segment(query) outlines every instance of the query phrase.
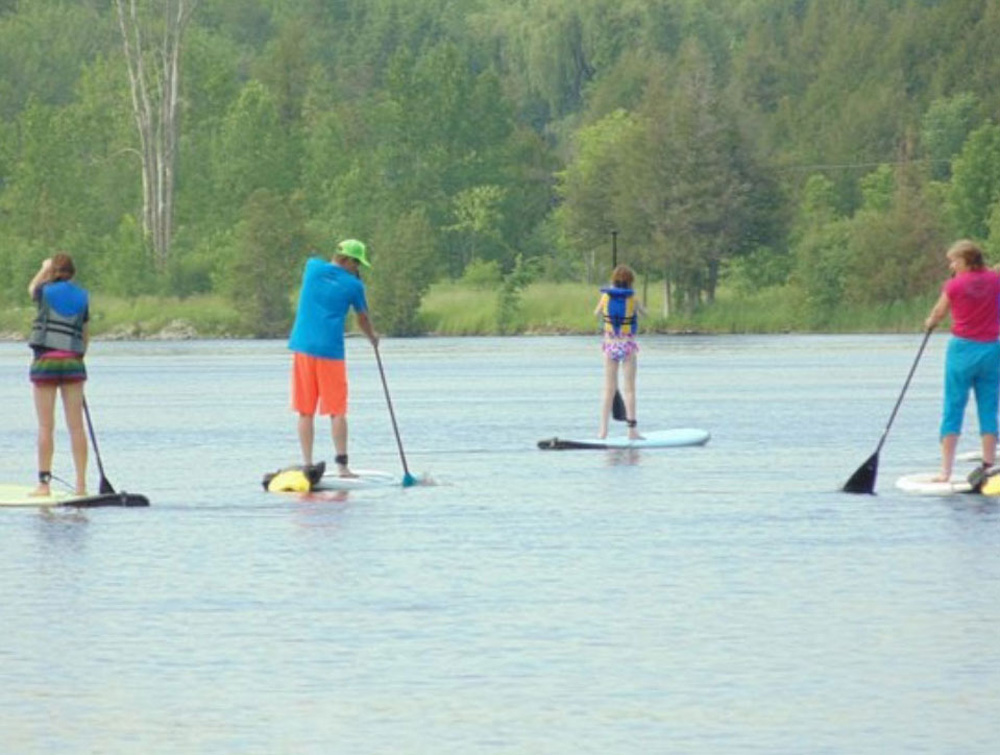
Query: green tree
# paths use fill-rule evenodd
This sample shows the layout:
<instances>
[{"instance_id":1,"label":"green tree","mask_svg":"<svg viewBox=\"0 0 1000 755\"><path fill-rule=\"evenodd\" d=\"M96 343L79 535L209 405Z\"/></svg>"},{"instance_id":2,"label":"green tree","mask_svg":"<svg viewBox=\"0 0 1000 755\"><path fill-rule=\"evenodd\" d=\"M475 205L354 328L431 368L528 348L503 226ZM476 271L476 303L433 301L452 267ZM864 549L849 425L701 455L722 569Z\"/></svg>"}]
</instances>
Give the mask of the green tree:
<instances>
[{"instance_id":1,"label":"green tree","mask_svg":"<svg viewBox=\"0 0 1000 755\"><path fill-rule=\"evenodd\" d=\"M373 253L369 300L373 318L379 331L396 336L417 335L421 329L419 318L420 304L434 277L434 259L435 241L433 229L421 210L416 210L398 219L385 222L376 232L370 248Z\"/></svg>"},{"instance_id":2,"label":"green tree","mask_svg":"<svg viewBox=\"0 0 1000 755\"><path fill-rule=\"evenodd\" d=\"M572 158L564 170L557 174L557 190L562 202L556 213L557 220L570 245L584 252L588 261L588 270L592 268L597 254L605 254L610 232L620 226L622 218L616 216L615 209L619 186L624 179L619 176L629 168L624 163L626 146L637 139L638 124L633 116L620 109L581 129L575 135Z\"/></svg>"},{"instance_id":3,"label":"green tree","mask_svg":"<svg viewBox=\"0 0 1000 755\"><path fill-rule=\"evenodd\" d=\"M221 127L213 161L215 199L214 208L216 217L223 227L240 211L243 204L256 190L265 189L281 194L289 193L295 188L296 176L289 142L281 125L279 113L274 98L264 85L252 79L245 86L225 117Z\"/></svg>"},{"instance_id":4,"label":"green tree","mask_svg":"<svg viewBox=\"0 0 1000 755\"><path fill-rule=\"evenodd\" d=\"M941 251L946 244L945 219L941 210L927 196L925 175L911 163L900 165L894 172L881 168L872 175L885 184L884 174L890 173L888 198L879 190L874 200L847 222L849 237L847 247L848 264L845 270L845 305L858 304L878 306L902 302L932 293L942 277Z\"/></svg>"},{"instance_id":5,"label":"green tree","mask_svg":"<svg viewBox=\"0 0 1000 755\"><path fill-rule=\"evenodd\" d=\"M986 124L971 132L960 153L953 162L953 172L949 201L955 236L984 239L988 232L986 222L989 209L1000 196L1000 127L993 124Z\"/></svg>"},{"instance_id":6,"label":"green tree","mask_svg":"<svg viewBox=\"0 0 1000 755\"><path fill-rule=\"evenodd\" d=\"M937 98L929 107L921 119L921 133L922 141L927 158L931 163L931 176L937 180L946 180L950 175L950 164L953 157L959 153L966 139L973 127L979 102L975 95L967 92L948 98Z\"/></svg>"},{"instance_id":7,"label":"green tree","mask_svg":"<svg viewBox=\"0 0 1000 755\"><path fill-rule=\"evenodd\" d=\"M795 262L792 282L802 293L803 306L802 319L806 327L824 328L831 322L843 300L850 262L848 251L849 228L845 220L838 214L836 189L832 181L819 174L809 177L805 184L792 239Z\"/></svg>"},{"instance_id":8,"label":"green tree","mask_svg":"<svg viewBox=\"0 0 1000 755\"><path fill-rule=\"evenodd\" d=\"M309 247L299 200L294 198L289 200L269 189L258 189L251 194L244 206L236 231L235 259L225 269L223 282L234 306L239 313L247 330L257 337L281 337L288 333L292 319L291 292Z\"/></svg>"}]
</instances>

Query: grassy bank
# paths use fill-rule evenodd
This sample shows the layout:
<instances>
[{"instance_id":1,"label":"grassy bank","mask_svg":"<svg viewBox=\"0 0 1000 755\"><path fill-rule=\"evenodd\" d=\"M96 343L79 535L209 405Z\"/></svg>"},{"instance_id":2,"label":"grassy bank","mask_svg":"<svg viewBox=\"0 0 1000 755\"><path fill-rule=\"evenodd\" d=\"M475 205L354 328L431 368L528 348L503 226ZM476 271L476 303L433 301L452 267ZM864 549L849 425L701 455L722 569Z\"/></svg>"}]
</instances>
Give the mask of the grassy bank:
<instances>
[{"instance_id":1,"label":"grassy bank","mask_svg":"<svg viewBox=\"0 0 1000 755\"><path fill-rule=\"evenodd\" d=\"M181 299L176 297L142 297L130 299L94 295L91 304L91 333L94 338L133 338L154 337L166 333L174 333L179 336L222 337L239 337L243 335L238 317L228 300L220 296L208 295ZM0 332L10 337L16 335L27 336L35 313L33 305L0 309Z\"/></svg>"},{"instance_id":2,"label":"grassy bank","mask_svg":"<svg viewBox=\"0 0 1000 755\"><path fill-rule=\"evenodd\" d=\"M838 310L827 318L811 320L802 314L807 309L795 291L785 287L768 289L749 295L739 295L721 288L713 305L692 314L675 313L669 317L663 316L663 286L652 286L640 291L647 313L640 326L644 332L769 333L798 332L904 332L919 331L934 298L875 307ZM592 314L598 298L598 287L573 283L536 283L524 290L509 330L520 333L593 333L597 327L597 320ZM421 321L426 332L444 335L481 335L499 332L497 319L498 299L496 291L470 288L457 283L442 283L433 287L424 299L421 311Z\"/></svg>"},{"instance_id":3,"label":"grassy bank","mask_svg":"<svg viewBox=\"0 0 1000 755\"><path fill-rule=\"evenodd\" d=\"M810 321L801 314L806 309L789 288L773 288L744 297L722 289L713 305L691 315L662 316L663 294L661 286L650 286L645 293L647 313L641 326L644 332L772 333L791 332L917 332L934 299L930 298L866 309L841 310L821 321ZM449 282L436 284L425 297L419 315L425 333L441 335L491 335L499 333L594 333L598 324L592 313L599 295L595 286L572 283L535 283L523 291L506 324L498 321L498 291ZM131 300L95 295L92 306L92 331L94 338L190 337L248 337L230 303L224 297L211 295L186 298L146 297ZM15 307L0 310L0 333L9 337L28 335L34 307Z\"/></svg>"}]
</instances>

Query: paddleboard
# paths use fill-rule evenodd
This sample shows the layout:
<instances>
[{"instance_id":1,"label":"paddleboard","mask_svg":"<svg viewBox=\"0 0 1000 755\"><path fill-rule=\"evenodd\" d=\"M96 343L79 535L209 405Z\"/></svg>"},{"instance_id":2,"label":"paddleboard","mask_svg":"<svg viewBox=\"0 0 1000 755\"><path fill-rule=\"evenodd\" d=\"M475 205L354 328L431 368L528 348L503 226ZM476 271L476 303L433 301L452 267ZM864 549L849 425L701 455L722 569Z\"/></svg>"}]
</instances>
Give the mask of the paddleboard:
<instances>
[{"instance_id":1,"label":"paddleboard","mask_svg":"<svg viewBox=\"0 0 1000 755\"><path fill-rule=\"evenodd\" d=\"M937 473L918 473L901 476L896 482L896 487L908 493L922 495L935 495L939 496L957 493L970 493L972 487L964 476L958 475L953 475L950 481L932 481Z\"/></svg>"},{"instance_id":2,"label":"paddleboard","mask_svg":"<svg viewBox=\"0 0 1000 755\"><path fill-rule=\"evenodd\" d=\"M135 507L149 506L149 501L145 496L123 492L82 496L77 496L70 493L55 491L49 496L31 496L32 487L16 485L0 485L0 507L54 507L59 506L85 508L108 506Z\"/></svg>"},{"instance_id":3,"label":"paddleboard","mask_svg":"<svg viewBox=\"0 0 1000 755\"><path fill-rule=\"evenodd\" d=\"M341 477L335 474L324 475L313 487L313 491L359 490L384 487L402 486L402 476L375 470L353 470L356 477Z\"/></svg>"},{"instance_id":4,"label":"paddleboard","mask_svg":"<svg viewBox=\"0 0 1000 755\"><path fill-rule=\"evenodd\" d=\"M982 461L982 453L979 449L974 451L969 451L958 453L956 456L956 461L978 463Z\"/></svg>"},{"instance_id":5,"label":"paddleboard","mask_svg":"<svg viewBox=\"0 0 1000 755\"><path fill-rule=\"evenodd\" d=\"M678 428L666 430L646 432L642 440L630 440L626 437L619 437L602 439L592 438L560 438L556 437L539 441L538 446L541 450L616 449L633 449L679 447L704 445L711 437L709 431L693 428Z\"/></svg>"}]
</instances>

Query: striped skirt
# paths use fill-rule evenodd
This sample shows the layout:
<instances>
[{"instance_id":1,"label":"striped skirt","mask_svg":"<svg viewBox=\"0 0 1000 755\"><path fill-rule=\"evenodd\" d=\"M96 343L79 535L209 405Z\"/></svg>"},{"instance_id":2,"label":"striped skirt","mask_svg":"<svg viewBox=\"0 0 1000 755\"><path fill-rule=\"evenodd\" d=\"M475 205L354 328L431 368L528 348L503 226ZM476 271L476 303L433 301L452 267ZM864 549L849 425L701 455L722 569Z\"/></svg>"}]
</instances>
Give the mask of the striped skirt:
<instances>
[{"instance_id":1,"label":"striped skirt","mask_svg":"<svg viewBox=\"0 0 1000 755\"><path fill-rule=\"evenodd\" d=\"M74 352L52 350L45 352L35 357L30 366L30 379L32 383L39 384L57 385L85 381L87 377L83 356Z\"/></svg>"}]
</instances>

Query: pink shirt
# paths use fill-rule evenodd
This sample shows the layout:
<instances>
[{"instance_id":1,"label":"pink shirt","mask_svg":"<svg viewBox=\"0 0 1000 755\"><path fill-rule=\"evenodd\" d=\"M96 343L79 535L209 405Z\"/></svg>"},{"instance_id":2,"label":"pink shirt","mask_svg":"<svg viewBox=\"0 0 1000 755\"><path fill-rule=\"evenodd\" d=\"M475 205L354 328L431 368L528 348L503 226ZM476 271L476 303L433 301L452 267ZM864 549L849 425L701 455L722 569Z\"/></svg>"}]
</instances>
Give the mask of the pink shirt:
<instances>
[{"instance_id":1,"label":"pink shirt","mask_svg":"<svg viewBox=\"0 0 1000 755\"><path fill-rule=\"evenodd\" d=\"M996 341L1000 335L1000 274L988 269L962 272L946 282L942 288L949 301L952 323L951 331L955 336L981 342Z\"/></svg>"}]
</instances>

